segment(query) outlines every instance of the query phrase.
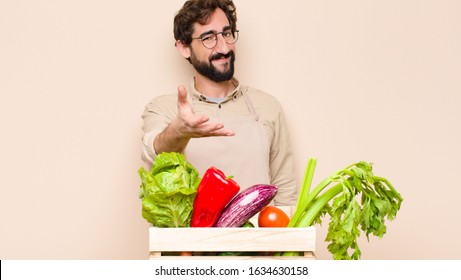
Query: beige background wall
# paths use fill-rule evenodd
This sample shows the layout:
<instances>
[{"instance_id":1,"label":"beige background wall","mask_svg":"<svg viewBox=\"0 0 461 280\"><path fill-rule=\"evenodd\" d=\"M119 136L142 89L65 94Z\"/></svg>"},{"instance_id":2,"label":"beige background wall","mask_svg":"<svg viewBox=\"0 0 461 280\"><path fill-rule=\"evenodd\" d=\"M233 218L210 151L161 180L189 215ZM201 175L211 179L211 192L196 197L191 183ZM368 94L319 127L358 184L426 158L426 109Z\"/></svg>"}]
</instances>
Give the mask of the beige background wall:
<instances>
[{"instance_id":1,"label":"beige background wall","mask_svg":"<svg viewBox=\"0 0 461 280\"><path fill-rule=\"evenodd\" d=\"M141 216L138 190L140 181L136 171L142 164L140 158L141 114L145 104L155 95L175 91L177 84L189 81L190 67L173 49L172 18L183 1L129 1L95 0L66 1L0 0L0 192L0 259L145 259L147 255L147 223ZM239 14L238 76L242 82L265 90L278 97L286 110L295 147L298 177L302 178L306 161L310 156L319 159L314 184L337 169L359 160L375 162L375 173L389 179L406 199L395 221L389 223L387 235L382 239L362 240L363 259L461 259L460 171L461 144L461 1L438 1L404 0L372 1L236 0ZM327 224L318 228L318 259L329 259L324 240Z\"/></svg>"}]
</instances>

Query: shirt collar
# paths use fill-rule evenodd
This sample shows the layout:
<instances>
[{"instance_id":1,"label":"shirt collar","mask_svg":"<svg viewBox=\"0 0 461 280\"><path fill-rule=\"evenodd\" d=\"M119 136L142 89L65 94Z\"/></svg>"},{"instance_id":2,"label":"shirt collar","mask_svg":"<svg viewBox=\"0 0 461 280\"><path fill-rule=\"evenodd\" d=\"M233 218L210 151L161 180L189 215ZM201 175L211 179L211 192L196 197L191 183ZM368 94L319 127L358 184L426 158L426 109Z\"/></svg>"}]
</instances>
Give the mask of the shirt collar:
<instances>
[{"instance_id":1,"label":"shirt collar","mask_svg":"<svg viewBox=\"0 0 461 280\"><path fill-rule=\"evenodd\" d=\"M232 78L231 82L234 84L235 88L232 92L229 93L221 103L223 103L227 102L231 100L235 100L243 94L241 90L241 87L239 82L236 78ZM207 97L195 89L195 80L193 77L191 80L190 88L190 92L193 100L197 100L211 103L215 103L214 101L207 99Z\"/></svg>"}]
</instances>

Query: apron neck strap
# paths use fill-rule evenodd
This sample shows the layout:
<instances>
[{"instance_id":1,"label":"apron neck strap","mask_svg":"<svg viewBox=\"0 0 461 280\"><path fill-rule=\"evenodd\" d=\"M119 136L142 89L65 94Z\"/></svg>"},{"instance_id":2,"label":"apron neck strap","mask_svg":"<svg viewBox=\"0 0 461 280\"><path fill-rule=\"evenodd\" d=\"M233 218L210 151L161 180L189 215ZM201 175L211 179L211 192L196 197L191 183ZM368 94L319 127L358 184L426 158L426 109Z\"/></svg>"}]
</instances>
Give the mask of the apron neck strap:
<instances>
[{"instance_id":1,"label":"apron neck strap","mask_svg":"<svg viewBox=\"0 0 461 280\"><path fill-rule=\"evenodd\" d=\"M249 110L254 117L257 122L259 120L259 116L257 115L253 104L250 98L247 93L248 89L248 87L244 87L243 89L242 87L241 93L245 99L247 105Z\"/></svg>"}]
</instances>

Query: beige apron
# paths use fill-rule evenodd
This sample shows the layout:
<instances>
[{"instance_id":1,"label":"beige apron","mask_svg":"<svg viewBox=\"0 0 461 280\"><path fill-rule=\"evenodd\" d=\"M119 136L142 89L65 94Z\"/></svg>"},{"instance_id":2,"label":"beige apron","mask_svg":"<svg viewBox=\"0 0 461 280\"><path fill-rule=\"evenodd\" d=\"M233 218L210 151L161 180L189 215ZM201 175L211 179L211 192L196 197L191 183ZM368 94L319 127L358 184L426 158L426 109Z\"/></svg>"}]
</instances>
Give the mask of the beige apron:
<instances>
[{"instance_id":1,"label":"beige apron","mask_svg":"<svg viewBox=\"0 0 461 280\"><path fill-rule=\"evenodd\" d=\"M269 143L263 126L255 112L254 107L249 97L245 94L246 90L243 90L243 96L248 107L250 115L227 117L220 117L210 118L210 122L222 122L225 128L229 129L235 132L234 136L196 138L192 138L188 144L184 153L189 162L198 170L201 177L209 167L214 166L221 170L228 176L233 176L233 178L240 186L242 190L256 184L270 184L269 163ZM190 101L191 106L193 106L191 100Z\"/></svg>"}]
</instances>

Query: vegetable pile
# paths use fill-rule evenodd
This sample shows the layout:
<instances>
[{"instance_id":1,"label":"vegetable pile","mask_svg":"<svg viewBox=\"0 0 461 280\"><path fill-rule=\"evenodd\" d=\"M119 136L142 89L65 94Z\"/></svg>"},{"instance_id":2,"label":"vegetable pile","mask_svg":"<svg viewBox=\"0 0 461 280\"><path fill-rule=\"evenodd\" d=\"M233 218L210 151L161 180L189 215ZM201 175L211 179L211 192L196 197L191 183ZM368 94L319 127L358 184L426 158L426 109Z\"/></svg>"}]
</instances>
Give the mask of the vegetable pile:
<instances>
[{"instance_id":1,"label":"vegetable pile","mask_svg":"<svg viewBox=\"0 0 461 280\"><path fill-rule=\"evenodd\" d=\"M231 178L226 176L222 171L215 167L210 167L201 179L198 172L185 158L183 154L172 152L163 152L156 157L149 173L142 167L137 171L142 179L140 197L142 201L142 216L155 227L240 227L245 225L249 220L253 216L272 201L278 190L278 186L260 184L252 186L239 193L241 187Z\"/></svg>"},{"instance_id":2,"label":"vegetable pile","mask_svg":"<svg viewBox=\"0 0 461 280\"><path fill-rule=\"evenodd\" d=\"M316 224L321 224L321 217L327 214L331 217L325 241L330 242L327 248L333 255L333 259L360 259L361 253L357 241L362 229L368 239L370 234L381 238L386 232L385 219L393 220L401 206L403 198L387 179L374 175L372 171L372 164L364 162L355 163L335 172L320 183L311 191L310 188L317 160L309 158L303 184L300 192L295 212L288 225L290 227L306 227ZM288 252L282 254L283 256L296 255L297 253Z\"/></svg>"},{"instance_id":3,"label":"vegetable pile","mask_svg":"<svg viewBox=\"0 0 461 280\"><path fill-rule=\"evenodd\" d=\"M387 179L375 175L372 170L372 164L363 161L352 164L333 173L311 190L311 186L317 161L312 158L308 160L303 183L301 187L295 211L291 219L280 209L274 206L268 206L277 193L278 187L274 185L260 184L254 185L239 193L240 185L215 167L210 167L201 179L195 168L179 153L161 153L156 158L150 172L141 167L138 172L142 180L140 196L142 200L142 216L155 227L237 227L252 226L248 221L258 213L258 226L263 227L307 227L322 223L322 218L327 215L331 216L325 241L329 242L328 249L332 254L334 259L360 259L361 253L357 240L363 230L368 240L370 235L382 238L387 230L385 220L394 220L400 208L403 198ZM301 252L277 252L278 256L299 256Z\"/></svg>"}]
</instances>

